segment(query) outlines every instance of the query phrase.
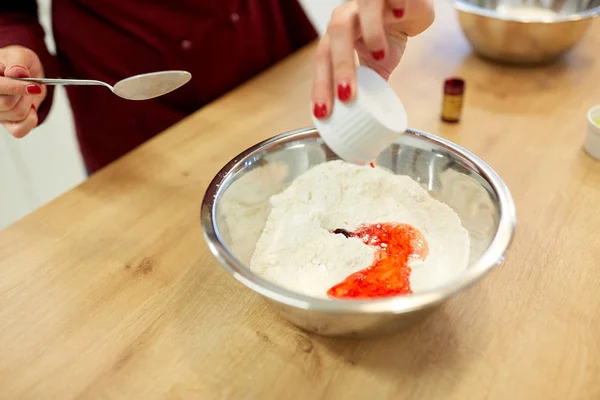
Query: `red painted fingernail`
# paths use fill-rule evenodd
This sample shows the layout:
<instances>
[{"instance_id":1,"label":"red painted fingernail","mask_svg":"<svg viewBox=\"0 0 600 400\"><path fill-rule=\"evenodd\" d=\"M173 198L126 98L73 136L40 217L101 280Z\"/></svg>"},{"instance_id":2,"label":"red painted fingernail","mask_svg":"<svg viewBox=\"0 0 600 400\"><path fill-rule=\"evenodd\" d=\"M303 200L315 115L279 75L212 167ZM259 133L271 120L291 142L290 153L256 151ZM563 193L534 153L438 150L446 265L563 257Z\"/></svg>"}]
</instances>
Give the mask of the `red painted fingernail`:
<instances>
[{"instance_id":1,"label":"red painted fingernail","mask_svg":"<svg viewBox=\"0 0 600 400\"><path fill-rule=\"evenodd\" d=\"M393 8L393 13L396 18L401 18L403 17L405 13L405 9L403 8L395 8L394 10Z\"/></svg>"},{"instance_id":2,"label":"red painted fingernail","mask_svg":"<svg viewBox=\"0 0 600 400\"><path fill-rule=\"evenodd\" d=\"M41 94L42 92L42 90L40 86L36 85L28 85L26 88L27 93L32 94Z\"/></svg>"},{"instance_id":3,"label":"red painted fingernail","mask_svg":"<svg viewBox=\"0 0 600 400\"><path fill-rule=\"evenodd\" d=\"M347 83L340 83L339 85L338 83L337 91L338 97L340 101L345 102L349 100L351 96L351 88L349 84Z\"/></svg>"},{"instance_id":4,"label":"red painted fingernail","mask_svg":"<svg viewBox=\"0 0 600 400\"><path fill-rule=\"evenodd\" d=\"M36 111L36 107L33 103L31 106L31 110L32 108L35 112Z\"/></svg>"},{"instance_id":5,"label":"red painted fingernail","mask_svg":"<svg viewBox=\"0 0 600 400\"><path fill-rule=\"evenodd\" d=\"M322 119L326 116L327 112L327 106L323 103L315 103L314 105L313 112L314 116L318 119Z\"/></svg>"},{"instance_id":6,"label":"red painted fingernail","mask_svg":"<svg viewBox=\"0 0 600 400\"><path fill-rule=\"evenodd\" d=\"M383 50L378 50L380 51L376 51L372 52L372 56L375 60L379 61L383 59L385 56L385 51Z\"/></svg>"}]
</instances>

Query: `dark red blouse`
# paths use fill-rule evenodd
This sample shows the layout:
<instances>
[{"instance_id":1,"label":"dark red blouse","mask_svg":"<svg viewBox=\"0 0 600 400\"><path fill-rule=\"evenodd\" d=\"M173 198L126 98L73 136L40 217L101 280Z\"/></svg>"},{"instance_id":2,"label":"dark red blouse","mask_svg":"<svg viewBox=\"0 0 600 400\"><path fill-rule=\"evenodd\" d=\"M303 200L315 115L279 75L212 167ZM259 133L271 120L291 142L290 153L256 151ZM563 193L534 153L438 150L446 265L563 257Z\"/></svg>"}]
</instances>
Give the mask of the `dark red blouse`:
<instances>
[{"instance_id":1,"label":"dark red blouse","mask_svg":"<svg viewBox=\"0 0 600 400\"><path fill-rule=\"evenodd\" d=\"M54 38L57 46L57 56L50 55L44 43L44 32L38 23L36 0L0 1L0 47L12 44L21 44L37 52L49 77L59 76L67 78L97 79L111 83L135 74L161 70L177 69L191 71L193 78L189 83L177 91L160 98L139 102L120 99L103 87L66 87L73 111L80 148L88 169L94 171L106 165L199 108L270 66L317 37L315 30L296 0L53 0L52 13ZM52 99L51 92L39 111L41 119L48 113Z\"/></svg>"}]
</instances>

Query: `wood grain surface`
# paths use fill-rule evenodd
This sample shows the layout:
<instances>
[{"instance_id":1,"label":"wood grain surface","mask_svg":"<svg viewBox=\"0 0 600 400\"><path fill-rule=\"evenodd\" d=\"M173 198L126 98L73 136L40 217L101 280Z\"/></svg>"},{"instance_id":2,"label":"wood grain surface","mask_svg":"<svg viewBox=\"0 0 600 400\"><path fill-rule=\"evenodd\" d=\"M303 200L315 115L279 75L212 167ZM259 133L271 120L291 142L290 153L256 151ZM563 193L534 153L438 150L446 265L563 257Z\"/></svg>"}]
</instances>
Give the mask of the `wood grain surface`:
<instances>
[{"instance_id":1,"label":"wood grain surface","mask_svg":"<svg viewBox=\"0 0 600 400\"><path fill-rule=\"evenodd\" d=\"M309 103L313 46L306 48L240 88L209 105L51 203L0 232L0 399L141 398L258 399L600 399L600 164L581 151L586 127L585 110L600 101L600 21L596 22L577 48L563 61L548 67L520 69L489 64L472 55L447 1L437 3L438 21L425 35L410 40L405 60L390 80L407 107L411 127L442 135L474 152L496 169L511 189L516 202L519 220L516 237L506 262L474 287L454 298L424 324L392 337L367 341L336 340L306 334L284 322L258 297L240 285L218 266L203 241L199 223L199 207L208 182L228 160L252 144L279 133L311 124ZM467 81L466 105L460 125L444 125L439 119L443 79L458 74Z\"/></svg>"}]
</instances>

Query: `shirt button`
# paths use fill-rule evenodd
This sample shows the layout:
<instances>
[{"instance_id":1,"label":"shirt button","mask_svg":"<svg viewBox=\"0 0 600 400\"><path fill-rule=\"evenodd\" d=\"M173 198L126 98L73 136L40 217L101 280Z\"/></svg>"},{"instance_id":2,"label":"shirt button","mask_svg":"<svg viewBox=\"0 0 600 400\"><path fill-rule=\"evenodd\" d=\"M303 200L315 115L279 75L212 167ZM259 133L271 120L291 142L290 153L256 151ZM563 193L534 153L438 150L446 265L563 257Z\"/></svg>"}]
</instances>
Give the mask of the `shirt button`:
<instances>
[{"instance_id":1,"label":"shirt button","mask_svg":"<svg viewBox=\"0 0 600 400\"><path fill-rule=\"evenodd\" d=\"M239 14L234 12L235 13L230 14L230 20L235 24L240 20L240 16Z\"/></svg>"},{"instance_id":2,"label":"shirt button","mask_svg":"<svg viewBox=\"0 0 600 400\"><path fill-rule=\"evenodd\" d=\"M188 50L192 48L192 42L189 40L186 39L181 41L181 48L184 50Z\"/></svg>"}]
</instances>

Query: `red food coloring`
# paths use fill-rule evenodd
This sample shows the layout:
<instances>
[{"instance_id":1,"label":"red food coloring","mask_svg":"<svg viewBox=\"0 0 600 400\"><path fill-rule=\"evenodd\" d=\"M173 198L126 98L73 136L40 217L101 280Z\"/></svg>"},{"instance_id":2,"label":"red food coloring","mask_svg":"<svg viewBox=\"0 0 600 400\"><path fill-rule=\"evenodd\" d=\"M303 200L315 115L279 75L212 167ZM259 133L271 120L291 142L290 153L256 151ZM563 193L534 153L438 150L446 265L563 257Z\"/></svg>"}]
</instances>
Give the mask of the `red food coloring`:
<instances>
[{"instance_id":1,"label":"red food coloring","mask_svg":"<svg viewBox=\"0 0 600 400\"><path fill-rule=\"evenodd\" d=\"M372 167L370 168L375 168L375 166L374 162L370 162L369 165Z\"/></svg>"},{"instance_id":2,"label":"red food coloring","mask_svg":"<svg viewBox=\"0 0 600 400\"><path fill-rule=\"evenodd\" d=\"M333 233L341 233L348 237L360 238L364 243L377 249L372 265L347 277L345 280L329 289L327 293L331 297L341 299L362 299L407 294L412 293L409 280L411 272L408 262L414 258L426 259L428 252L428 246L424 236L420 231L408 224L390 223L363 225L354 232L348 232L344 230L337 230Z\"/></svg>"}]
</instances>

